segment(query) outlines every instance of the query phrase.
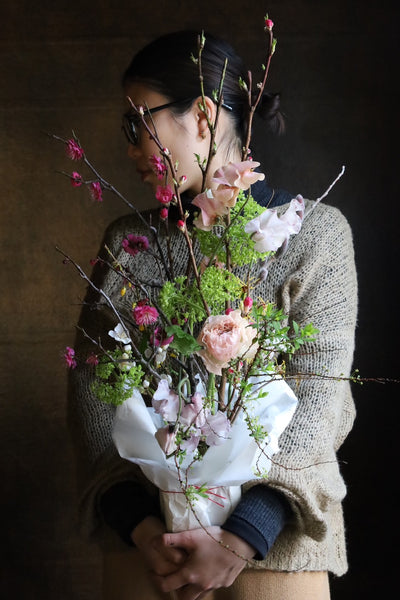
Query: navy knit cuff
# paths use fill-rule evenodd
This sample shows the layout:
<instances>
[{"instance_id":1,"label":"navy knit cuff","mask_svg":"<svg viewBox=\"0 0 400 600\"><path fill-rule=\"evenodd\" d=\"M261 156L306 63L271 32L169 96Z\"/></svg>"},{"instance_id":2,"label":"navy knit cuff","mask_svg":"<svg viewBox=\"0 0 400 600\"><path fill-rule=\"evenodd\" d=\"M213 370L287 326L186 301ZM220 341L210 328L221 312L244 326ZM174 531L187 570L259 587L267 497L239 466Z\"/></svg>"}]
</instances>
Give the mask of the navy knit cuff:
<instances>
[{"instance_id":1,"label":"navy knit cuff","mask_svg":"<svg viewBox=\"0 0 400 600\"><path fill-rule=\"evenodd\" d=\"M142 486L132 481L122 481L110 487L100 498L100 508L105 522L113 529L117 532L124 542L131 546L133 545L131 534L133 530L142 520L148 516L156 516L161 518L161 515L158 498L147 493Z\"/></svg>"},{"instance_id":2,"label":"navy knit cuff","mask_svg":"<svg viewBox=\"0 0 400 600\"><path fill-rule=\"evenodd\" d=\"M291 510L285 498L278 492L263 484L254 486L244 494L239 503L222 527L224 529L242 538L256 550L255 558L258 560L264 559L270 549L281 531L290 517Z\"/></svg>"}]
</instances>

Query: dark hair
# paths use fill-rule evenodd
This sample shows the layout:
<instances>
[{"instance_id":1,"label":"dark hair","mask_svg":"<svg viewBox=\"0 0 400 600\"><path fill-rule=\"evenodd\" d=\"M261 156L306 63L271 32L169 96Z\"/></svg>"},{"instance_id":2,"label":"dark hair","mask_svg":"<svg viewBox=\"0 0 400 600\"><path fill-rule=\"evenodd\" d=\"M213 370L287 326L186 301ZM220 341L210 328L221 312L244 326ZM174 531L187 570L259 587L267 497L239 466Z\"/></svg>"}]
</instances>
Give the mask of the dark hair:
<instances>
[{"instance_id":1,"label":"dark hair","mask_svg":"<svg viewBox=\"0 0 400 600\"><path fill-rule=\"evenodd\" d=\"M134 82L144 83L152 89L164 95L171 101L190 98L191 100L178 105L174 110L181 114L188 110L193 100L200 95L199 71L192 58L198 56L198 32L187 30L165 35L153 41L136 54L124 74L122 81L124 87ZM237 134L243 143L247 132L248 106L248 97L239 84L239 79L248 81L248 72L242 60L228 43L209 34L205 34L205 44L202 53L202 67L205 95L212 98L213 91L218 89L225 59L228 59L223 89L223 101L232 108L231 115L234 121ZM279 94L265 93L259 105L257 112L268 124L272 131L279 132L283 130L283 118L279 110Z\"/></svg>"}]
</instances>

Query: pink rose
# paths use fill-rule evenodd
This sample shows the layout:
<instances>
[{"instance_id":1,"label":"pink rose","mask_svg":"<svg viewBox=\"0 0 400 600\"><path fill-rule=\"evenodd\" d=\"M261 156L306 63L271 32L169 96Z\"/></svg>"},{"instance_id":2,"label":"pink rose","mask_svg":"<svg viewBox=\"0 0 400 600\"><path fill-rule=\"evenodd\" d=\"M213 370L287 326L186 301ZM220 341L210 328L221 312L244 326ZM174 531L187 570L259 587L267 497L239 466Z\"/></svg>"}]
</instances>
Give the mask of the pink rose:
<instances>
[{"instance_id":1,"label":"pink rose","mask_svg":"<svg viewBox=\"0 0 400 600\"><path fill-rule=\"evenodd\" d=\"M244 161L239 163L233 163L231 162L227 165L222 167L215 172L213 180L216 183L236 187L245 190L257 181L265 179L265 174L255 172L254 168L258 167L261 163L254 161Z\"/></svg>"},{"instance_id":2,"label":"pink rose","mask_svg":"<svg viewBox=\"0 0 400 600\"><path fill-rule=\"evenodd\" d=\"M256 218L248 222L245 226L245 232L251 234L251 239L255 242L254 247L256 251L261 252L275 251L288 241L290 235L299 233L304 216L304 200L300 194L295 199L293 199L285 213L279 217L275 209L267 209L260 215Z\"/></svg>"},{"instance_id":3,"label":"pink rose","mask_svg":"<svg viewBox=\"0 0 400 600\"><path fill-rule=\"evenodd\" d=\"M240 310L234 310L228 314L208 317L197 339L198 342L203 346L203 350L197 352L203 360L208 371L218 375L222 374L221 369L227 367L232 359L243 356L245 358L253 358L257 349L257 344L252 342L256 334L256 330L251 326L249 321L241 316Z\"/></svg>"},{"instance_id":4,"label":"pink rose","mask_svg":"<svg viewBox=\"0 0 400 600\"><path fill-rule=\"evenodd\" d=\"M198 218L194 220L194 225L200 229L207 231L211 229L217 218L217 217L228 214L229 208L235 205L237 196L239 192L239 188L225 185L220 185L217 189L213 191L209 189L205 192L198 194L191 203L201 209L201 213Z\"/></svg>"}]
</instances>

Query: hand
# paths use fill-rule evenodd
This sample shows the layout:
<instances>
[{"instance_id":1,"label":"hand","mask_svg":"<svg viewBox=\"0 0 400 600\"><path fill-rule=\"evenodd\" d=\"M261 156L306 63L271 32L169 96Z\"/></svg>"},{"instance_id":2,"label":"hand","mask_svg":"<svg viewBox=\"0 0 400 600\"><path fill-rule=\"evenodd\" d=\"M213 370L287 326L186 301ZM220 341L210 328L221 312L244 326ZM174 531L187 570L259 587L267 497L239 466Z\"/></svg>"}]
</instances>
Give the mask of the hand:
<instances>
[{"instance_id":1,"label":"hand","mask_svg":"<svg viewBox=\"0 0 400 600\"><path fill-rule=\"evenodd\" d=\"M166 548L178 548L186 552L187 557L174 572L163 576L159 574L154 577L157 587L164 592L176 590L176 598L180 600L197 600L211 590L230 586L245 566L247 561L255 555L255 549L242 539L234 534L224 530L217 526L212 526L205 529L198 529L176 533L165 533L162 537L162 545Z\"/></svg>"},{"instance_id":2,"label":"hand","mask_svg":"<svg viewBox=\"0 0 400 600\"><path fill-rule=\"evenodd\" d=\"M133 531L131 535L132 540L141 553L151 571L158 576L165 576L174 572L187 557L185 552L181 549L177 547L168 546L162 543L162 537L166 530L164 523L159 519L153 516L149 516L139 523Z\"/></svg>"}]
</instances>

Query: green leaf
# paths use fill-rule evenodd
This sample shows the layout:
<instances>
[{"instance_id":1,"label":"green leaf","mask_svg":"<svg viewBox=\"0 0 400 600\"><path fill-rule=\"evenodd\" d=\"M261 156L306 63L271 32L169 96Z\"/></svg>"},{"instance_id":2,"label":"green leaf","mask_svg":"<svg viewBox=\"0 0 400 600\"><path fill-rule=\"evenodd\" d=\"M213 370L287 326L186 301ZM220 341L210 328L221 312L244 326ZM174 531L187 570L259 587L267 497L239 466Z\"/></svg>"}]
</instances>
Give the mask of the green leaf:
<instances>
[{"instance_id":1,"label":"green leaf","mask_svg":"<svg viewBox=\"0 0 400 600\"><path fill-rule=\"evenodd\" d=\"M197 340L189 333L184 331L182 328L177 325L171 325L166 328L166 332L168 336L174 336L174 338L170 345L170 347L174 349L178 352L183 355L190 355L197 351L201 350L202 346L198 344Z\"/></svg>"}]
</instances>

